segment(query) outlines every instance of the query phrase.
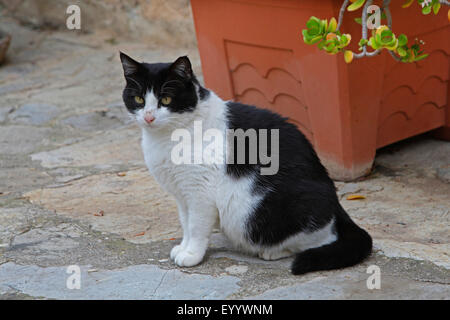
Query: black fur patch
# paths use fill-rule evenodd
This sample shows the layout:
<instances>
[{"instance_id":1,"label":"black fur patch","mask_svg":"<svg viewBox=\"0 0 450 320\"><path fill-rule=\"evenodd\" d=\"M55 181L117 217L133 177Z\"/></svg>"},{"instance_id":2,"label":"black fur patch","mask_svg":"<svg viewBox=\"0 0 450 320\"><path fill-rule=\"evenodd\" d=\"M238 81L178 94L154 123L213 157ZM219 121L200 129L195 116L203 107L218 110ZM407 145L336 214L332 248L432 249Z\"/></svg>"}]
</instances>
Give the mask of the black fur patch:
<instances>
[{"instance_id":1,"label":"black fur patch","mask_svg":"<svg viewBox=\"0 0 450 320\"><path fill-rule=\"evenodd\" d=\"M302 231L312 231L326 225L334 215L333 209L336 205L337 201L334 184L323 167L310 143L294 124L287 122L287 119L271 111L233 102L228 102L228 128L236 130L240 128L244 130L251 129L279 129L279 171L273 175L260 175L261 162L255 164L227 164L227 173L233 177L238 178L250 175L255 175L254 193L266 195L248 222L249 238L253 243L271 245L279 243L289 237ZM272 152L269 138L268 147L268 155ZM248 141L246 141L246 151L248 151Z\"/></svg>"},{"instance_id":2,"label":"black fur patch","mask_svg":"<svg viewBox=\"0 0 450 320\"><path fill-rule=\"evenodd\" d=\"M228 129L279 129L279 171L273 175L260 175L261 164L227 164L227 174L237 179L254 174L255 180L253 190L254 194L263 195L263 200L250 216L247 222L247 237L252 243L267 246L275 245L300 232L311 232L322 228L334 218L335 223L333 230L337 236L337 241L317 248L313 248L297 254L292 267L292 273L297 274L320 270L327 270L351 266L360 262L370 255L372 247L372 240L369 234L354 223L339 203L334 184L310 143L294 124L289 123L286 119L275 113L270 111L238 103L228 102ZM268 147L270 155L270 142Z\"/></svg>"}]
</instances>

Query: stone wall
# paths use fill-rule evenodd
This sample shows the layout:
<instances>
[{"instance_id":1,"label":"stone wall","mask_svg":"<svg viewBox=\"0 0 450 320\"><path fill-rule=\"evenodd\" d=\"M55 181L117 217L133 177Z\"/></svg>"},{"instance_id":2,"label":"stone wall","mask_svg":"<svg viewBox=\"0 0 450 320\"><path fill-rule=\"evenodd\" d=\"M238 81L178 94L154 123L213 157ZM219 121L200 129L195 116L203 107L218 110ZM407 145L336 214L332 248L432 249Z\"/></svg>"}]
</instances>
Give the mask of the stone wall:
<instances>
[{"instance_id":1,"label":"stone wall","mask_svg":"<svg viewBox=\"0 0 450 320\"><path fill-rule=\"evenodd\" d=\"M90 33L101 29L110 32L113 36L126 37L135 40L151 41L155 43L173 46L196 46L194 25L189 0L77 0L0 0L0 16L11 16L17 19L22 23L39 29L61 29L66 28L66 20L68 16L65 11L70 4L78 4L81 10L81 32Z\"/></svg>"}]
</instances>

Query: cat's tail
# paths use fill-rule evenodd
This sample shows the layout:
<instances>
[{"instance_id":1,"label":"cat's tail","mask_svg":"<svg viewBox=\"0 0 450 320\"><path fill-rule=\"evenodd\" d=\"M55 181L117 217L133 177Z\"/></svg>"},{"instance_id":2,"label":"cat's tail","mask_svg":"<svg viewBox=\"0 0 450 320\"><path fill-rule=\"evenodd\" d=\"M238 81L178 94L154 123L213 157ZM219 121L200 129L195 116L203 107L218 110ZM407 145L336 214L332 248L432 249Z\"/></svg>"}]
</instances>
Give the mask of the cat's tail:
<instances>
[{"instance_id":1,"label":"cat's tail","mask_svg":"<svg viewBox=\"0 0 450 320\"><path fill-rule=\"evenodd\" d=\"M371 254L372 248L372 238L367 232L356 225L347 214L340 206L340 211L336 219L337 239L335 242L319 247L306 250L297 254L292 265L292 274L297 275L313 271L338 269L355 265L362 261Z\"/></svg>"}]
</instances>

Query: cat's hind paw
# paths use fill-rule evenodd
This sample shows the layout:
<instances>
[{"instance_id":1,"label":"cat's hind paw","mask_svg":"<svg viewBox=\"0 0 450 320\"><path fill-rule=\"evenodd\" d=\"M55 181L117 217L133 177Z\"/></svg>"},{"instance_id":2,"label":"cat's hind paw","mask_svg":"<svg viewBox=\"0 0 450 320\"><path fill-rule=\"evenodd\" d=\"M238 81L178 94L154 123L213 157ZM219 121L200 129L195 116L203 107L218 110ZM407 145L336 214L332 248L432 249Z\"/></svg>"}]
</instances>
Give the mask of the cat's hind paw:
<instances>
[{"instance_id":1,"label":"cat's hind paw","mask_svg":"<svg viewBox=\"0 0 450 320\"><path fill-rule=\"evenodd\" d=\"M259 253L258 256L264 260L268 260L269 261L273 260L277 260L285 258L291 256L293 253L288 250L272 250L268 249L270 250L265 250Z\"/></svg>"},{"instance_id":2,"label":"cat's hind paw","mask_svg":"<svg viewBox=\"0 0 450 320\"><path fill-rule=\"evenodd\" d=\"M203 259L204 254L194 253L184 250L179 252L176 256L174 260L177 265L181 267L191 267L196 265L200 263Z\"/></svg>"}]
</instances>

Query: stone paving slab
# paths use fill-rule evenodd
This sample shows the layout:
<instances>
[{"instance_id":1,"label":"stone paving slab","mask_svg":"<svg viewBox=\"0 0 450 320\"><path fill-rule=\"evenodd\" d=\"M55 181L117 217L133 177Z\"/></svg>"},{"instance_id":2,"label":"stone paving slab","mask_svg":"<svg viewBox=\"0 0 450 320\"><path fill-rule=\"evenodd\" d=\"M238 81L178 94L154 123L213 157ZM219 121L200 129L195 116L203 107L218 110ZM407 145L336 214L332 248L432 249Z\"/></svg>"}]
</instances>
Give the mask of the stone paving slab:
<instances>
[{"instance_id":1,"label":"stone paving slab","mask_svg":"<svg viewBox=\"0 0 450 320\"><path fill-rule=\"evenodd\" d=\"M269 299L296 300L300 299L304 300L317 299L336 299L343 300L364 298L365 299L411 300L422 299L448 299L450 292L449 286L445 284L434 284L417 282L413 282L389 276L383 278L383 291L375 290L368 291L364 287L368 278L361 274L356 280L353 273L342 272L341 274L333 279L325 276L315 278L305 283L267 290L263 294L246 298L251 300ZM356 287L355 284L359 284L359 291ZM329 292L334 292L331 298Z\"/></svg>"},{"instance_id":2,"label":"stone paving slab","mask_svg":"<svg viewBox=\"0 0 450 320\"><path fill-rule=\"evenodd\" d=\"M23 196L28 198L32 203L55 211L59 214L79 219L99 231L114 232L132 242L140 243L167 238L177 238L183 235L178 220L178 216L175 201L159 187L155 180L151 177L146 169L139 169L126 172L94 175L68 183L61 187L42 189L27 193Z\"/></svg>"},{"instance_id":3,"label":"stone paving slab","mask_svg":"<svg viewBox=\"0 0 450 320\"><path fill-rule=\"evenodd\" d=\"M18 123L32 125L41 125L46 123L55 118L58 114L60 110L55 106L47 104L35 104L26 104L17 109L11 113L10 112L9 118L12 123Z\"/></svg>"},{"instance_id":4,"label":"stone paving slab","mask_svg":"<svg viewBox=\"0 0 450 320\"><path fill-rule=\"evenodd\" d=\"M0 279L9 279L0 283L0 295L12 291L19 291L30 296L43 297L54 299L100 299L104 300L117 299L223 299L237 291L239 278L228 276L214 277L206 275L186 275L177 270L165 270L153 265L136 265L113 271L92 269L88 266L80 266L80 272L81 285L79 289L68 289L66 283L69 276L65 267L55 267L41 268L37 266L22 266L11 263L5 263L0 270Z\"/></svg>"},{"instance_id":5,"label":"stone paving slab","mask_svg":"<svg viewBox=\"0 0 450 320\"><path fill-rule=\"evenodd\" d=\"M71 167L84 167L88 166L105 168L116 165L137 166L143 166L144 162L142 151L139 148L139 143L140 135L137 128L133 127L119 130L113 130L109 132L102 132L90 139L56 149L37 153L31 155L31 159L35 161L40 161L40 165L46 168Z\"/></svg>"}]
</instances>

